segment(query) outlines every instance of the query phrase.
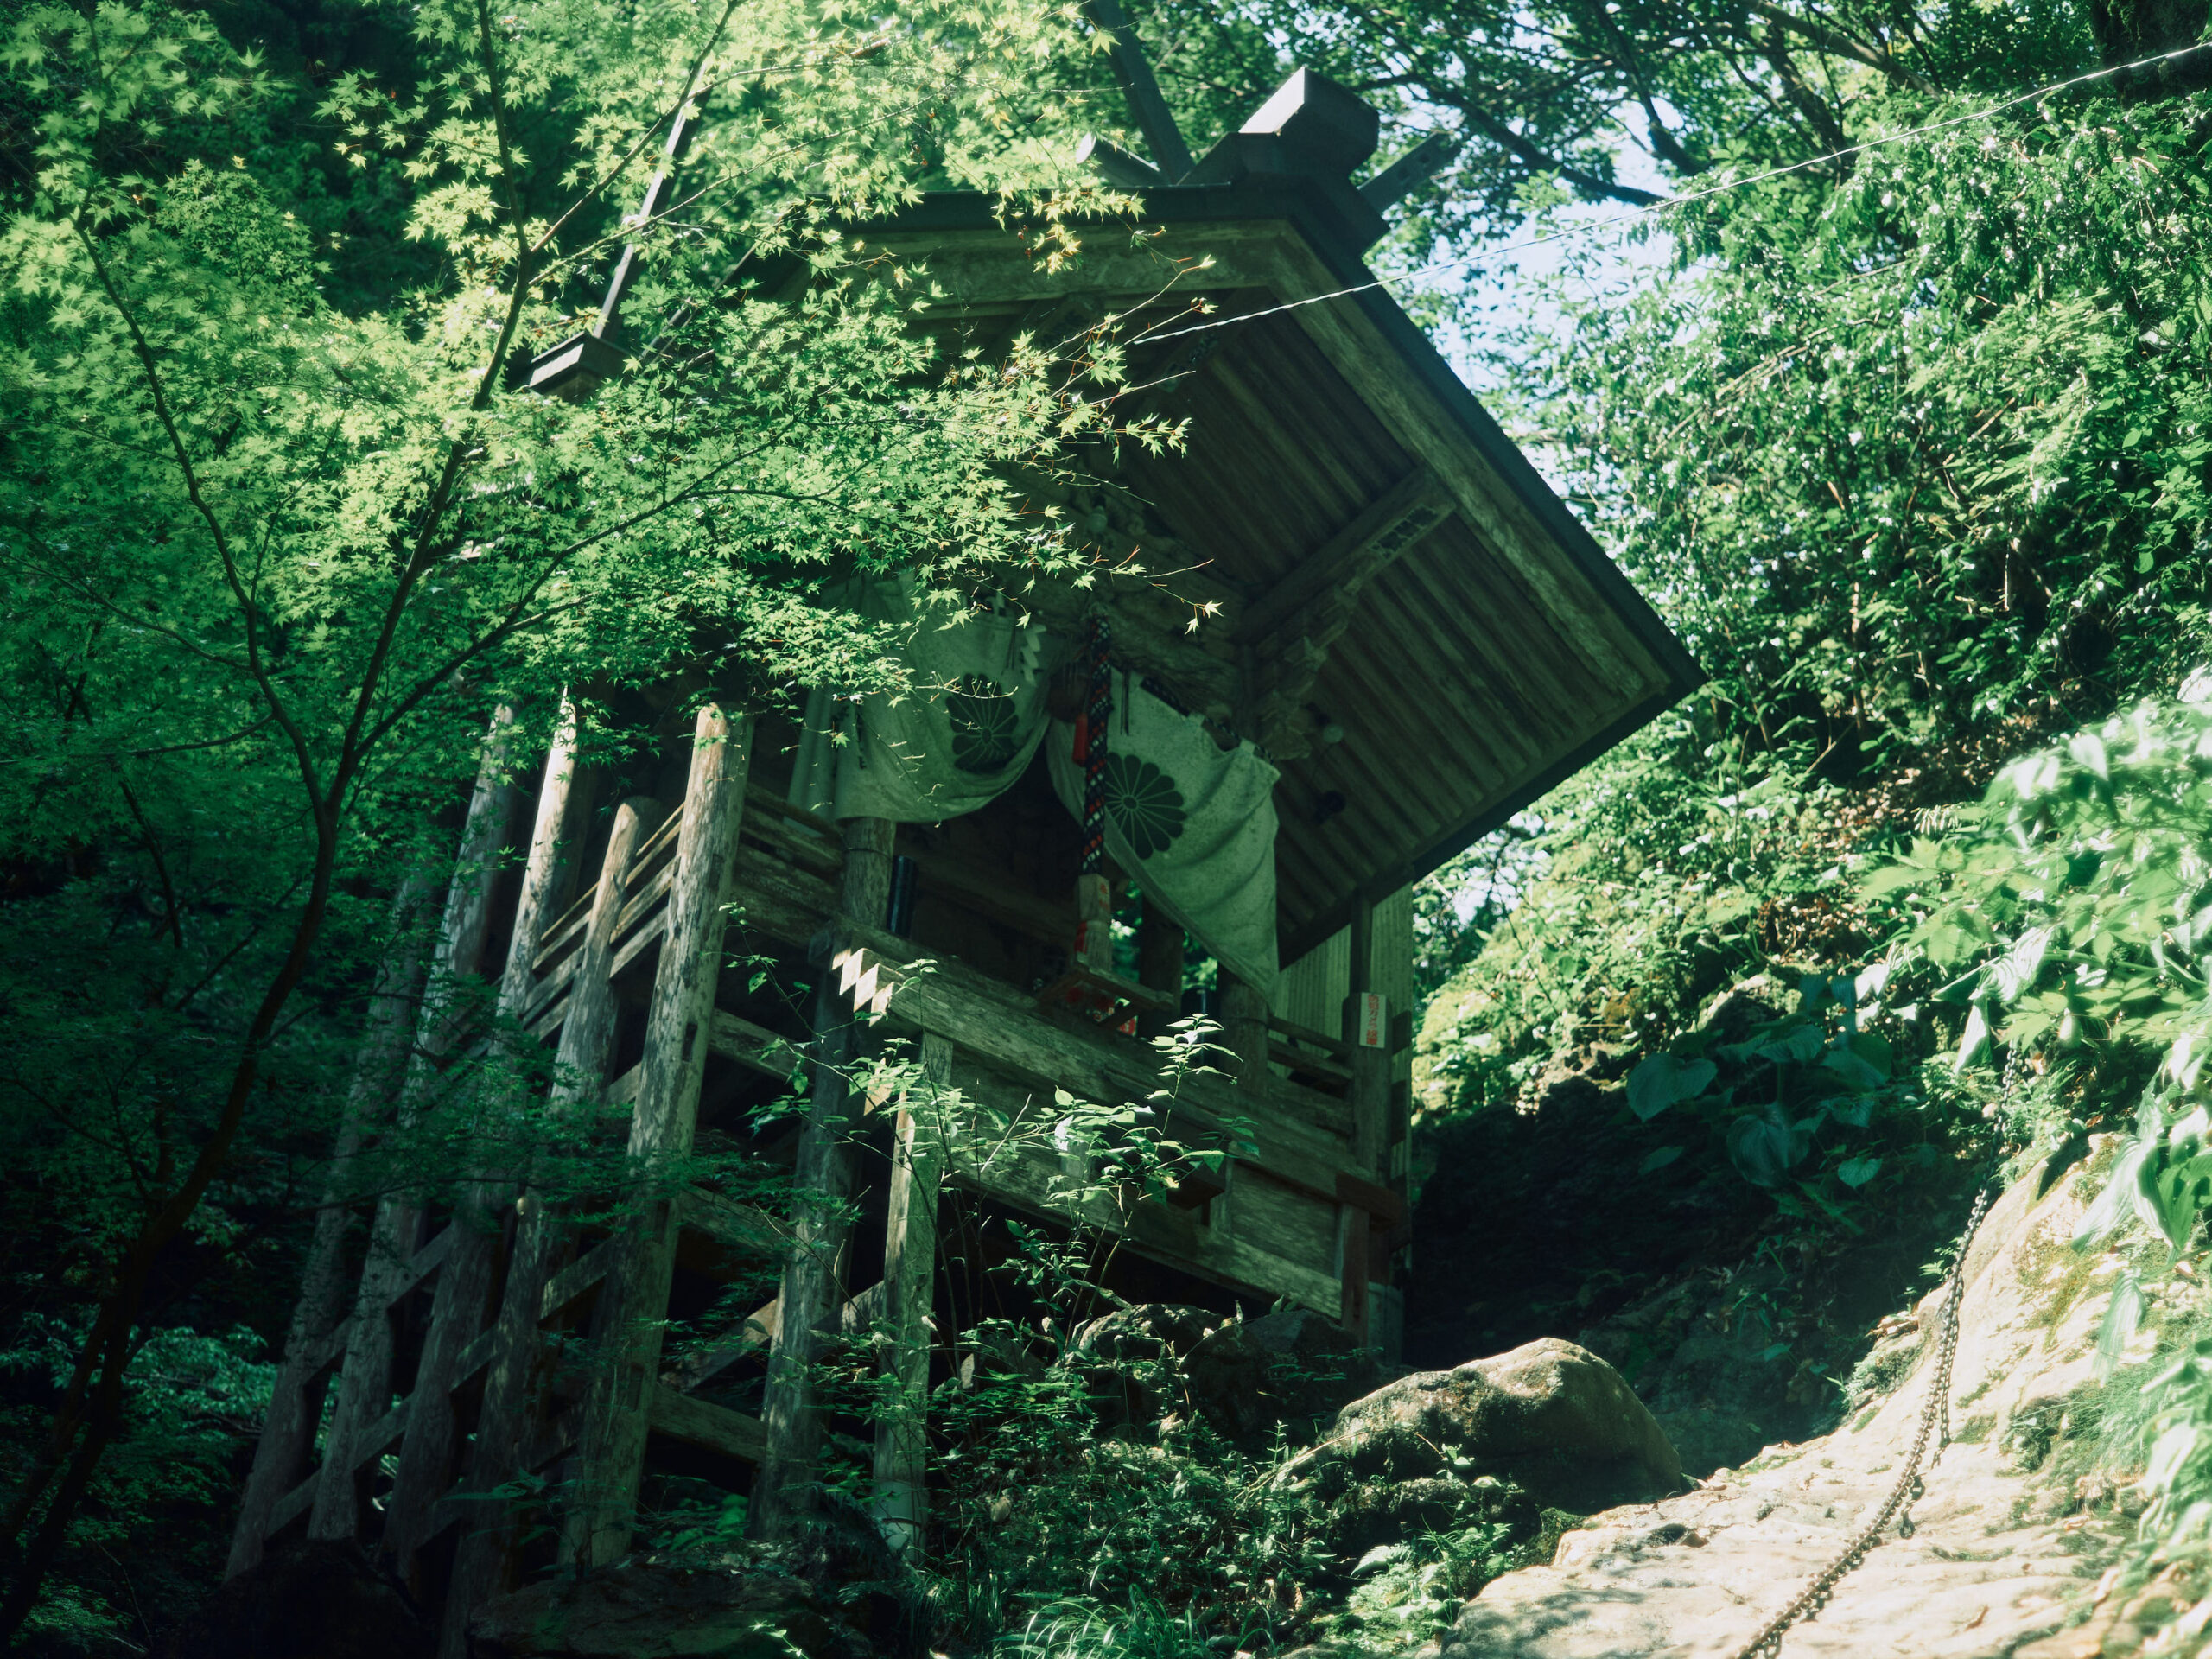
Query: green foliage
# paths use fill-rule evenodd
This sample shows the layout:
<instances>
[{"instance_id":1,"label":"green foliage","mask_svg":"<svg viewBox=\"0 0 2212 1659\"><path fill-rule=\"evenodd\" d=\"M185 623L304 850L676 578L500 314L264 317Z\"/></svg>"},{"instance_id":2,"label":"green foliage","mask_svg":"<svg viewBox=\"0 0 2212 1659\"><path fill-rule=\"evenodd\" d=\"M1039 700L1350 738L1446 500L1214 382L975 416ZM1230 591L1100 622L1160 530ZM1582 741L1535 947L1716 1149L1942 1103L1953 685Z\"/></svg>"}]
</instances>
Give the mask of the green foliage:
<instances>
[{"instance_id":1,"label":"green foliage","mask_svg":"<svg viewBox=\"0 0 2212 1659\"><path fill-rule=\"evenodd\" d=\"M1132 1590L1124 1605L1112 1608L1090 1599L1066 1599L1033 1612L1021 1628L999 1637L988 1650L1002 1659L1210 1659L1219 1649L1192 1613L1172 1614L1157 1599L1140 1590Z\"/></svg>"},{"instance_id":2,"label":"green foliage","mask_svg":"<svg viewBox=\"0 0 2212 1659\"><path fill-rule=\"evenodd\" d=\"M1529 1545L1516 1548L1513 1528L1507 1522L1495 1522L1419 1535L1401 1543L1377 1547L1363 1557L1354 1571L1360 1581L1347 1599L1343 1611L1323 1621L1332 1645L1358 1655L1397 1656L1442 1637L1456 1618L1459 1605L1505 1570L1550 1557L1541 1535ZM1550 1542L1555 1548L1557 1528L1552 1526Z\"/></svg>"},{"instance_id":3,"label":"green foliage","mask_svg":"<svg viewBox=\"0 0 2212 1659\"><path fill-rule=\"evenodd\" d=\"M935 185L978 188L1040 208L1037 259L1057 270L1108 198L1063 185L1074 112L1038 67L1077 49L1071 15L1021 0L945 0L882 17L795 4L612 12L563 0L491 11L444 1L398 14L340 7L263 55L193 12L149 3L16 8L0 40L10 166L0 244L0 826L8 894L0 988L0 1111L19 1162L6 1197L11 1319L82 1342L67 1377L11 1376L3 1630L54 1560L82 1564L109 1522L99 1478L82 1516L48 1503L146 1427L120 1409L153 1309L202 1294L276 1337L304 1211L317 1201L373 964L407 960L423 922L391 923L392 893L442 882L454 795L489 753L494 772L542 745L565 690L581 708L587 760L629 764L649 720L679 731L698 700L759 707L799 678L856 691L896 677L892 641L823 600L854 570L912 570L934 606L956 606L995 569L1075 571L1082 559L1053 517L1023 514L1009 472L1061 466L1067 439L1109 433L1121 352L1108 329L982 360L933 332L930 277L871 245L865 226ZM409 1087L409 1113L336 1199L364 1204L397 1182L434 1200L474 1173L505 1055L501 1045ZM636 252L619 340L626 369L583 398L529 392L528 362L592 318L625 244ZM686 98L699 118L678 191L650 221L628 222ZM472 1044L485 1033L481 988L433 984ZM1113 435L1157 447L1173 434L1143 423Z\"/></svg>"},{"instance_id":4,"label":"green foliage","mask_svg":"<svg viewBox=\"0 0 2212 1659\"><path fill-rule=\"evenodd\" d=\"M242 1328L211 1335L175 1325L149 1332L132 1358L124 1398L129 1430L100 1471L76 1541L94 1563L40 1608L28 1628L35 1634L92 1641L140 1616L133 1603L188 1599L221 1570L232 1497L232 1467L259 1424L274 1372L258 1333ZM35 1313L15 1325L8 1346L0 1349L0 1382L58 1387L67 1379L84 1334ZM10 1438L42 1427L35 1413L16 1405L6 1414Z\"/></svg>"},{"instance_id":5,"label":"green foliage","mask_svg":"<svg viewBox=\"0 0 2212 1659\"><path fill-rule=\"evenodd\" d=\"M2212 709L2198 699L2178 702L2146 704L2009 765L1980 804L1953 813L1942 836L1923 839L1868 877L1868 891L1911 917L1904 941L1942 971L1942 995L1964 1010L1954 1065L2047 1068L2063 1062L2078 1084L2069 1130L2124 1116L2127 1090L2141 1084L2132 1128L2075 1235L2077 1249L2111 1245L2137 1227L2151 1249L2128 1248L2099 1343L2106 1372L2141 1357L2136 1331L2212 1202L2212 1116L2205 1105L2203 1055L2212 1032L2205 925L2212 918L2202 849L2212 828ZM2170 1543L2212 1533L2212 1340L2186 1328L2164 1333L2163 1365L2139 1388L2146 1407L2126 1414L2153 1498L2145 1535Z\"/></svg>"},{"instance_id":6,"label":"green foliage","mask_svg":"<svg viewBox=\"0 0 2212 1659\"><path fill-rule=\"evenodd\" d=\"M2063 708L2100 713L2196 658L2204 626L2193 553L2206 506L2207 410L2202 380L2178 365L2202 361L2212 327L2196 247L2212 207L2194 162L2198 103L2078 99L1961 124L1865 155L1833 189L1783 180L1683 207L1673 221L1684 262L1668 280L1565 304L1579 324L1558 341L1527 341L1551 374L1542 418L1577 487L1586 487L1625 564L1707 667L1722 741L1768 750L1796 740L1815 745L1830 777L1901 764L2010 715L2044 722ZM1967 113L1968 105L1899 99L1880 108L1893 130Z\"/></svg>"}]
</instances>

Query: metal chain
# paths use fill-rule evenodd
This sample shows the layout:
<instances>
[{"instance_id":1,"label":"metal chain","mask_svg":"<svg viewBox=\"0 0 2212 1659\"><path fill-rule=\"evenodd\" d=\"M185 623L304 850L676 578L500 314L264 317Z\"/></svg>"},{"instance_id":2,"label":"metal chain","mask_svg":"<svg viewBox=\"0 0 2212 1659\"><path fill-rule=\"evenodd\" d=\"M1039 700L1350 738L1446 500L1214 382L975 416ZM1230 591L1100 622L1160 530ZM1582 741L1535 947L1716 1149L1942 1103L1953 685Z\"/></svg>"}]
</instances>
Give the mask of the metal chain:
<instances>
[{"instance_id":1,"label":"metal chain","mask_svg":"<svg viewBox=\"0 0 2212 1659\"><path fill-rule=\"evenodd\" d=\"M1897 1483L1869 1525L1736 1656L1734 1659L1774 1659L1789 1629L1821 1607L1837 1584L1866 1559L1894 1518L1897 1522L1899 1537L1911 1537L1915 1529L1909 1510L1926 1491L1922 1466L1924 1457L1931 1467L1950 1440L1949 1399L1965 1286L1965 1268L1973 1241L1991 1203L1991 1188L1984 1187L1966 1226L1950 1274L1940 1332L1936 1370L1914 1446ZM1936 1456L1928 1456L1932 1435Z\"/></svg>"}]
</instances>

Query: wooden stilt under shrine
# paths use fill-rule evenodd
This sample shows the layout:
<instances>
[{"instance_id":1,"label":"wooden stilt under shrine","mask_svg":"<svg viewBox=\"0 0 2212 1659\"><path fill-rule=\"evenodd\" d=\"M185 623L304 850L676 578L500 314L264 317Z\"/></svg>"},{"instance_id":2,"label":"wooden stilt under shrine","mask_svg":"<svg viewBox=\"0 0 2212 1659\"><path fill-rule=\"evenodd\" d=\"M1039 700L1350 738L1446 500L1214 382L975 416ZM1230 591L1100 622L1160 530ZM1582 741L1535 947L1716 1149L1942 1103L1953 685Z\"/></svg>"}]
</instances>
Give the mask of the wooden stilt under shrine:
<instances>
[{"instance_id":1,"label":"wooden stilt under shrine","mask_svg":"<svg viewBox=\"0 0 2212 1659\"><path fill-rule=\"evenodd\" d=\"M775 1529L806 1510L826 1426L811 1365L842 1335L872 1332L887 1401L874 1427L873 1512L895 1546L918 1538L926 1510L926 1396L989 1297L1008 1218L1093 1225L1120 1238L1108 1288L1131 1298L1307 1307L1387 1346L1404 1236L1412 944L1409 885L1683 694L1697 671L1360 263L1382 220L1349 177L1374 149L1373 111L1304 75L1178 181L1146 194L1155 234L1044 274L981 198L933 197L869 239L930 263L951 327L988 352L1075 298L1104 311L1208 302L1212 325L1138 350L1135 378L1192 430L1179 454L1094 457L1094 484L1048 498L1112 562L1183 575L988 597L1013 642L1052 639L1078 707L1033 727L985 801L959 813L880 810L887 779L827 772L826 696L809 720L709 703L626 778L593 774L563 741L525 767L493 737L427 961L389 963L376 988L334 1191L383 1127L446 1110L570 1126L639 1186L613 1205L566 1201L524 1154L488 1152L461 1190L393 1192L368 1217L325 1211L230 1558L236 1573L284 1535L355 1540L381 1553L445 1618L444 1653L463 1655L471 1611L541 1567L619 1560L671 1481L750 1491L758 1524ZM1143 732L1170 729L1268 778L1262 956L1217 940L1212 895L1167 882L1172 842L1206 810ZM1219 1169L1131 1208L1070 1172L1090 1154L1046 1135L976 1135L976 1123L1046 1122L1058 1099L1154 1104L1174 1140L1225 1150ZM1225 1062L1162 1089L1154 1038L1185 1006L1190 963L1209 957ZM749 1163L786 1172L797 1209L772 1218L711 1171ZM855 1063L897 1042L912 1060L895 1098L855 1089ZM526 1093L486 1045L525 1041L553 1058L550 1085ZM542 360L549 386L607 357L571 341ZM493 1036L458 1018L471 980L497 1010ZM836 767L896 752L849 729ZM472 1092L439 1086L456 1059L487 1080ZM954 743L997 741L995 703ZM1189 255L1182 285L1160 300L1163 261ZM803 1114L766 1115L798 1083Z\"/></svg>"}]
</instances>

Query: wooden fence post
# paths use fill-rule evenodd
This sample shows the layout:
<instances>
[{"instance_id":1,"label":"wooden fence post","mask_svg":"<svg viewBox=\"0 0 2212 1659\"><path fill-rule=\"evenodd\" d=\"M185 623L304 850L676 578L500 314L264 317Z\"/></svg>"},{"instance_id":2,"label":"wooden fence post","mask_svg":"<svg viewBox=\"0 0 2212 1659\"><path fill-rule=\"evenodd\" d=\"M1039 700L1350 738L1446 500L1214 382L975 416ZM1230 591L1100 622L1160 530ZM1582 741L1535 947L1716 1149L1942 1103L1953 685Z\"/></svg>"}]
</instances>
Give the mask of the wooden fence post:
<instances>
[{"instance_id":1,"label":"wooden fence post","mask_svg":"<svg viewBox=\"0 0 2212 1659\"><path fill-rule=\"evenodd\" d=\"M586 1406L579 1460L581 1486L565 1531L564 1554L582 1565L613 1560L626 1551L631 1536L677 1243L676 1205L661 1165L691 1150L728 921L726 912L741 824L753 726L750 715L733 719L710 704L697 717L664 934L660 944L628 1150L645 1175L639 1213L625 1224L622 1245L601 1293L598 1322L605 1343Z\"/></svg>"}]
</instances>

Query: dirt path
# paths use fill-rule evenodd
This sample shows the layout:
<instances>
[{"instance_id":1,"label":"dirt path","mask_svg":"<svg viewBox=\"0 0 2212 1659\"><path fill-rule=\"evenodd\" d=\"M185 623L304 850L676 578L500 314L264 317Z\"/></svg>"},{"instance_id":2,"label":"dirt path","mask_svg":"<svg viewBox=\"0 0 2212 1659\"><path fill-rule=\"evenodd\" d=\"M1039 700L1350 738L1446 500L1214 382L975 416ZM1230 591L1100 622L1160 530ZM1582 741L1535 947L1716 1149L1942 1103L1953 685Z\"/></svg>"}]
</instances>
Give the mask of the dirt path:
<instances>
[{"instance_id":1,"label":"dirt path","mask_svg":"<svg viewBox=\"0 0 2212 1659\"><path fill-rule=\"evenodd\" d=\"M2092 1187L2078 1168L2038 1202L2031 1177L1993 1206L1971 1254L1953 1398L1954 1442L1929 1476L1909 1540L1891 1533L1837 1588L1825 1608L1784 1638L1783 1658L2064 1659L2099 1650L2064 1628L2090 1603L2131 1524L2109 1507L2084 1510L2077 1489L2087 1446L2069 1438L2070 1411L2091 1389L2094 1335L2107 1301L2111 1268L2078 1257L2067 1243ZM1913 1371L1887 1398L1827 1438L1771 1449L1743 1470L1721 1471L1700 1490L1659 1503L1606 1512L1563 1538L1554 1563L1501 1577L1465 1605L1440 1652L1446 1659L1729 1659L1804 1587L1886 1498L1914 1440L1929 1389L1941 1293L1921 1304L1917 1331L1893 1339L1898 1350L1918 1346Z\"/></svg>"}]
</instances>

